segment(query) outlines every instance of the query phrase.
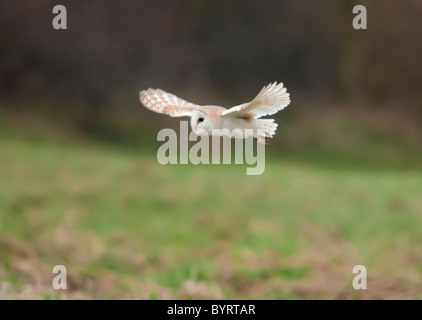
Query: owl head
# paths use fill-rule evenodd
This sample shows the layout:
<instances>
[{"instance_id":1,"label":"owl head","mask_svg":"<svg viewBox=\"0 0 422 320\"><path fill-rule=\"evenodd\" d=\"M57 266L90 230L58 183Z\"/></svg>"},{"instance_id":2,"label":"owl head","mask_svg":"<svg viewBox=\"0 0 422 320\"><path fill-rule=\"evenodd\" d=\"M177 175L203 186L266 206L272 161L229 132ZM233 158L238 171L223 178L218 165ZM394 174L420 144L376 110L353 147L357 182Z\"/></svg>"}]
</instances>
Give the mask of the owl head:
<instances>
[{"instance_id":1,"label":"owl head","mask_svg":"<svg viewBox=\"0 0 422 320\"><path fill-rule=\"evenodd\" d=\"M208 132L210 129L210 124L208 115L204 112L199 110L194 110L191 117L191 127L195 134L200 135L201 135L201 130L202 132L204 131Z\"/></svg>"}]
</instances>

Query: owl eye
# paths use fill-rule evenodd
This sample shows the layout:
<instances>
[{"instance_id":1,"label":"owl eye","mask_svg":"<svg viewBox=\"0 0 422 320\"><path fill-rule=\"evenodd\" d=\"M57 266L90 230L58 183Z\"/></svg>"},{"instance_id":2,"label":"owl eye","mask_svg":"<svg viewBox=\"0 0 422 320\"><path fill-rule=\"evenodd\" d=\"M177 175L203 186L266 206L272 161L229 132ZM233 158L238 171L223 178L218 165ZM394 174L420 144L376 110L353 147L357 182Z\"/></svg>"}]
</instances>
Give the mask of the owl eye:
<instances>
[{"instance_id":1,"label":"owl eye","mask_svg":"<svg viewBox=\"0 0 422 320\"><path fill-rule=\"evenodd\" d=\"M204 118L200 118L199 117L198 122L203 122L204 120Z\"/></svg>"}]
</instances>

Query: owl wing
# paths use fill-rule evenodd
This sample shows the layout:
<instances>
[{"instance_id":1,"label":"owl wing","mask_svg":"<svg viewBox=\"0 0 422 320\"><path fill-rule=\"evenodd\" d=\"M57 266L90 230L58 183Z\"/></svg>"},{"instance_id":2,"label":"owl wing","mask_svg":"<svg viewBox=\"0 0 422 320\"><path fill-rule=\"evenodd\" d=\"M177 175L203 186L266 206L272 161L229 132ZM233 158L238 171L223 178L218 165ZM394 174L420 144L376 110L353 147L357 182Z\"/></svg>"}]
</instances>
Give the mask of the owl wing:
<instances>
[{"instance_id":1,"label":"owl wing","mask_svg":"<svg viewBox=\"0 0 422 320\"><path fill-rule=\"evenodd\" d=\"M201 108L200 106L186 101L172 94L166 92L160 89L153 89L149 88L151 89L141 91L139 97L142 104L149 109L155 112L160 113L167 114L173 117L191 116L193 110Z\"/></svg>"},{"instance_id":2,"label":"owl wing","mask_svg":"<svg viewBox=\"0 0 422 320\"><path fill-rule=\"evenodd\" d=\"M255 98L251 101L231 108L223 112L221 116L225 116L229 115L232 116L236 115L243 116L252 117L256 119L266 115L271 115L283 109L289 105L290 101L290 95L287 91L285 87L283 87L283 83L274 82L273 84L270 84L264 87Z\"/></svg>"}]
</instances>

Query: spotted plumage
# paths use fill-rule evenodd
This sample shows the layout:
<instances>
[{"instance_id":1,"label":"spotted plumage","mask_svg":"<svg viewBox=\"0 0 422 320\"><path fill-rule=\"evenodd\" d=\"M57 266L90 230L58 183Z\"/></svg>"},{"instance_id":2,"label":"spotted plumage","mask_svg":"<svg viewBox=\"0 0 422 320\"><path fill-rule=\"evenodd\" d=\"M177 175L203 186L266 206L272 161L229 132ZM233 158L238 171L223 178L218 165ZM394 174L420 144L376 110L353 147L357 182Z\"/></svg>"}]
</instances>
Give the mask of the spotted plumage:
<instances>
[{"instance_id":1,"label":"spotted plumage","mask_svg":"<svg viewBox=\"0 0 422 320\"><path fill-rule=\"evenodd\" d=\"M144 106L153 111L160 113L167 114L173 117L190 116L192 130L196 133L200 134L201 130L205 130L209 135L212 135L212 129L228 129L232 131L235 129L253 129L255 138L260 142L265 143L265 137L271 138L275 133L277 126L273 119L258 119L264 116L274 114L288 106L290 102L290 96L283 84L275 82L264 87L254 99L249 102L228 109L218 106L206 105L202 106L188 102L172 94L159 89L149 89L140 92L140 100ZM240 136L232 133L232 137L244 138L246 135ZM263 133L259 134L257 129L263 129Z\"/></svg>"}]
</instances>

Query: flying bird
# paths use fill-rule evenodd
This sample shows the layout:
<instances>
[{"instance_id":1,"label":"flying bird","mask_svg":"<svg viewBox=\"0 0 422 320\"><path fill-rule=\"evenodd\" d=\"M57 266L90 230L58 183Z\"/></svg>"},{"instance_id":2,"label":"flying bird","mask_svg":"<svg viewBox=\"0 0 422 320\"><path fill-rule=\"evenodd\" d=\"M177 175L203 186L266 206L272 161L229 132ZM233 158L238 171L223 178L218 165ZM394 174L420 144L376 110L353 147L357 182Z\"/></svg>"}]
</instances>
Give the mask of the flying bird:
<instances>
[{"instance_id":1,"label":"flying bird","mask_svg":"<svg viewBox=\"0 0 422 320\"><path fill-rule=\"evenodd\" d=\"M204 131L209 135L213 135L213 129L220 129L223 135L228 135L227 132L230 131L230 137L241 138L247 137L245 129L253 129L253 137L257 139L259 143L266 143L265 138L271 138L275 133L277 126L273 119L258 119L264 116L274 114L288 106L290 102L290 95L282 83L275 82L264 87L254 99L249 102L234 106L229 109L220 106L208 105L198 105L184 100L172 94L159 89L150 89L141 91L139 97L142 104L149 109L155 112L160 113L167 114L173 117L189 116L191 127L195 134L201 135ZM239 130L234 129L241 129L240 135Z\"/></svg>"}]
</instances>

